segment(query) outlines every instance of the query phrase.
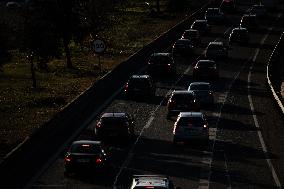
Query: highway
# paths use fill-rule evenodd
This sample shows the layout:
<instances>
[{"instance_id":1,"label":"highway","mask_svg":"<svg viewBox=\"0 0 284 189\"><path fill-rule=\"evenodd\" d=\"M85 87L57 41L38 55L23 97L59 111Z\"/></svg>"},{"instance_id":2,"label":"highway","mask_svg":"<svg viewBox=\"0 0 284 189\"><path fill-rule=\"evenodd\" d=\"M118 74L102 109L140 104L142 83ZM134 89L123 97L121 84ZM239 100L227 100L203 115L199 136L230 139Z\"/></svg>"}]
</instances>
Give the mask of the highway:
<instances>
[{"instance_id":1,"label":"highway","mask_svg":"<svg viewBox=\"0 0 284 189\"><path fill-rule=\"evenodd\" d=\"M94 172L66 177L64 173L64 165L63 158L67 149L63 148L55 160L51 159L41 171L27 184L27 188L80 188L84 189L91 188L101 189L118 188L128 188L133 174L161 174L170 176L176 186L186 189L194 188L207 189L213 189L276 188L280 188L284 183L284 152L283 148L284 142L284 118L277 109L266 85L266 63L283 30L282 19L283 6L276 11L269 12L266 18L262 20L261 29L250 33L251 40L247 46L234 45L229 48L229 60L220 62L220 78L216 81L212 82L213 86L215 103L213 108L202 108L202 112L206 113L209 119L210 133L210 146L205 146L194 144L176 149L172 144L172 130L175 119L167 120L166 115L167 111L166 106L167 96L173 89L186 89L192 80L192 63L201 57L206 45L211 41L222 41L228 44L228 37L232 28L237 26L244 11L249 7L245 5L241 5L238 13L228 15L231 24L223 25L212 25L212 31L209 35L202 38L202 47L196 49L196 55L187 59L178 59L178 75L173 78L161 78L156 81L157 91L155 100L127 100L121 91L103 112L127 112L135 116L135 131L137 138L130 144L122 144L118 142L109 144L108 149L111 159L111 165L108 171L102 172ZM97 119L93 121L75 140L82 139L94 139L94 129ZM169 49L161 49L162 52L168 51Z\"/></svg>"}]
</instances>

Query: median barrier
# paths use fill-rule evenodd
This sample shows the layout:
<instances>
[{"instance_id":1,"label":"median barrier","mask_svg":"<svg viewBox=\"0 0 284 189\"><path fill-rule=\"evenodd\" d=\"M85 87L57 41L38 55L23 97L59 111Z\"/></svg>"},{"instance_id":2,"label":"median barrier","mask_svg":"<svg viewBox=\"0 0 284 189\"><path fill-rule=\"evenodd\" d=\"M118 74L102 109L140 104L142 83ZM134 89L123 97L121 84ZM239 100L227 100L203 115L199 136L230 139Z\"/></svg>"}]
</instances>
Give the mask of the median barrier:
<instances>
[{"instance_id":1,"label":"median barrier","mask_svg":"<svg viewBox=\"0 0 284 189\"><path fill-rule=\"evenodd\" d=\"M86 123L86 119L91 121L94 119L100 114L102 110L98 110L105 102L123 86L131 75L137 73L147 65L146 61L151 54L159 51L168 47L178 38L179 38L182 32L189 27L194 18L198 18L200 15L208 7L209 3L207 3L187 18L176 25L137 52L132 55L126 60L122 62L111 71L105 75L67 105L50 120L32 134L20 145L9 153L3 160L0 165L0 176L2 180L2 185L8 184L10 188L23 188L24 186L45 163L49 160L76 131L81 130L88 126L91 123ZM18 182L14 182L16 176ZM93 112L97 112L96 116Z\"/></svg>"}]
</instances>

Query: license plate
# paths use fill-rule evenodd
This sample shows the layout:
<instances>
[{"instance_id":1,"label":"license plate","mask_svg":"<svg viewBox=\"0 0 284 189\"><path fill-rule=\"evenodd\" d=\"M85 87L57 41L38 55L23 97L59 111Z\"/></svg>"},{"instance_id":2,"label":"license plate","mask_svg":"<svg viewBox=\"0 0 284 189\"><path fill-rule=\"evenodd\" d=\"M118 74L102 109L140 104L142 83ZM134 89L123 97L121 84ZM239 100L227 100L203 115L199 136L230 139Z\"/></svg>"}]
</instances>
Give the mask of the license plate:
<instances>
[{"instance_id":1,"label":"license plate","mask_svg":"<svg viewBox=\"0 0 284 189\"><path fill-rule=\"evenodd\" d=\"M78 159L77 162L82 163L86 163L90 162L90 159Z\"/></svg>"}]
</instances>

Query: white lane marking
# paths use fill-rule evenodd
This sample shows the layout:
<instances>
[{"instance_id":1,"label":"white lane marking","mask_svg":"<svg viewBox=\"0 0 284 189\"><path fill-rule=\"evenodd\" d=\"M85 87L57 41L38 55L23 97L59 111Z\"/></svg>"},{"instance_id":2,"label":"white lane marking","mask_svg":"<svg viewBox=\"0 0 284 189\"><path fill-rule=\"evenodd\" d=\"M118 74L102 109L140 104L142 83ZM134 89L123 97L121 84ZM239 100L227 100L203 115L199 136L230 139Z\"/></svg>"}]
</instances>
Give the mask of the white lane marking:
<instances>
[{"instance_id":1,"label":"white lane marking","mask_svg":"<svg viewBox=\"0 0 284 189\"><path fill-rule=\"evenodd\" d=\"M277 174L275 170L271 160L268 155L268 151L261 132L260 129L258 129L257 133L262 147L262 149L266 157L266 161L271 172L275 183L278 188L282 188L282 187ZM251 84L250 86L251 80L251 76L254 63L260 51L260 48L258 48L255 53L254 58L252 62L250 67L247 81L248 81L247 89L248 91L248 98L251 110L251 111L253 114L253 118L256 128L259 128L261 128L260 127L256 114L254 114L255 110L252 99L251 92ZM269 35L270 31L275 27L270 27L268 33L263 37L261 41L261 45L263 44ZM280 14L282 13L278 14L278 18L282 15Z\"/></svg>"}]
</instances>

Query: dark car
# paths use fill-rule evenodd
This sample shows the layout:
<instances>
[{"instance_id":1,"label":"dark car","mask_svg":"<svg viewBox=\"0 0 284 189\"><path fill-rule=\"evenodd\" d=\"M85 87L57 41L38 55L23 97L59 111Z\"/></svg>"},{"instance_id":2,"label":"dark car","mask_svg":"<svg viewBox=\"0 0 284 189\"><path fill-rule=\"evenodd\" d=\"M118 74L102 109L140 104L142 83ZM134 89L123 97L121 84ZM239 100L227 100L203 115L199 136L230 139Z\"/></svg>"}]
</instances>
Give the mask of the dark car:
<instances>
[{"instance_id":1,"label":"dark car","mask_svg":"<svg viewBox=\"0 0 284 189\"><path fill-rule=\"evenodd\" d=\"M246 14L244 15L243 15L240 22L240 26L241 28L245 28L249 31L253 31L257 29L258 27L258 22L256 16L257 15Z\"/></svg>"},{"instance_id":2,"label":"dark car","mask_svg":"<svg viewBox=\"0 0 284 189\"><path fill-rule=\"evenodd\" d=\"M214 102L214 98L213 91L212 91L210 83L206 82L193 82L189 85L188 89L189 91L193 91L195 94L198 100L201 104L213 104Z\"/></svg>"},{"instance_id":3,"label":"dark car","mask_svg":"<svg viewBox=\"0 0 284 189\"><path fill-rule=\"evenodd\" d=\"M237 43L240 44L248 44L249 42L249 34L247 29L245 28L237 27L239 28L234 28L231 32L229 36L229 44Z\"/></svg>"},{"instance_id":4,"label":"dark car","mask_svg":"<svg viewBox=\"0 0 284 189\"><path fill-rule=\"evenodd\" d=\"M130 189L182 189L179 187L175 187L173 182L172 182L168 176L162 175L133 175L132 181L131 184Z\"/></svg>"},{"instance_id":5,"label":"dark car","mask_svg":"<svg viewBox=\"0 0 284 189\"><path fill-rule=\"evenodd\" d=\"M200 107L195 94L193 91L183 90L174 90L171 94L168 100L167 107L168 111L167 116L167 118L169 118L174 115L176 115L182 111L199 111Z\"/></svg>"},{"instance_id":6,"label":"dark car","mask_svg":"<svg viewBox=\"0 0 284 189\"><path fill-rule=\"evenodd\" d=\"M228 51L227 46L226 48L223 42L219 42L213 41L215 42L209 42L209 43L205 51L205 58L209 59L218 60L222 59L223 60L227 60L228 56Z\"/></svg>"},{"instance_id":7,"label":"dark car","mask_svg":"<svg viewBox=\"0 0 284 189\"><path fill-rule=\"evenodd\" d=\"M235 0L222 0L221 4L220 5L220 9L225 12L234 13L232 12L236 11L236 5Z\"/></svg>"},{"instance_id":8,"label":"dark car","mask_svg":"<svg viewBox=\"0 0 284 189\"><path fill-rule=\"evenodd\" d=\"M225 21L225 17L224 13L219 9L221 8L208 8L205 13L205 19L210 23L224 23Z\"/></svg>"},{"instance_id":9,"label":"dark car","mask_svg":"<svg viewBox=\"0 0 284 189\"><path fill-rule=\"evenodd\" d=\"M196 30L198 30L200 34L206 34L210 32L211 31L211 27L210 26L207 22L207 20L195 20L192 24L190 28Z\"/></svg>"},{"instance_id":10,"label":"dark car","mask_svg":"<svg viewBox=\"0 0 284 189\"><path fill-rule=\"evenodd\" d=\"M124 88L124 91L127 97L132 98L146 97L150 97L150 98L155 96L156 87L150 75L132 75L129 79Z\"/></svg>"},{"instance_id":11,"label":"dark car","mask_svg":"<svg viewBox=\"0 0 284 189\"><path fill-rule=\"evenodd\" d=\"M73 172L74 172L87 169L92 171L99 170L100 170L106 166L107 160L107 155L100 141L82 140L78 140L80 141L74 141L71 145L69 149L64 158L65 170L65 172L67 175Z\"/></svg>"},{"instance_id":12,"label":"dark car","mask_svg":"<svg viewBox=\"0 0 284 189\"><path fill-rule=\"evenodd\" d=\"M176 65L170 53L153 53L150 57L148 61L148 65L147 72L152 76L165 76L174 75L176 72Z\"/></svg>"},{"instance_id":13,"label":"dark car","mask_svg":"<svg viewBox=\"0 0 284 189\"><path fill-rule=\"evenodd\" d=\"M208 143L209 139L209 128L207 120L205 114L204 114L200 112L181 112L178 116L176 122L174 123L173 134L173 144L176 145L180 143L184 143L195 140L202 141Z\"/></svg>"},{"instance_id":14,"label":"dark car","mask_svg":"<svg viewBox=\"0 0 284 189\"><path fill-rule=\"evenodd\" d=\"M217 79L219 76L219 72L218 67L215 61L211 60L207 60L206 59L202 60L199 60L196 64L193 69L193 78L198 80L203 79L207 80L208 79Z\"/></svg>"},{"instance_id":15,"label":"dark car","mask_svg":"<svg viewBox=\"0 0 284 189\"><path fill-rule=\"evenodd\" d=\"M174 57L178 56L185 57L192 56L194 52L194 47L191 41L192 40L186 39L178 39L174 44L172 48L172 54Z\"/></svg>"},{"instance_id":16,"label":"dark car","mask_svg":"<svg viewBox=\"0 0 284 189\"><path fill-rule=\"evenodd\" d=\"M182 35L181 39L186 39L190 40L193 45L196 46L200 45L201 43L201 38L198 30L190 29L187 30L186 29Z\"/></svg>"},{"instance_id":17,"label":"dark car","mask_svg":"<svg viewBox=\"0 0 284 189\"><path fill-rule=\"evenodd\" d=\"M118 137L123 140L124 139L131 139L134 135L134 119L128 113L122 112L117 112L113 113L104 113L100 118L96 125L95 129L95 133L98 138L102 139L106 139L114 137Z\"/></svg>"},{"instance_id":18,"label":"dark car","mask_svg":"<svg viewBox=\"0 0 284 189\"><path fill-rule=\"evenodd\" d=\"M256 4L254 5L248 10L248 14L252 15L256 15L257 18L261 18L265 17L266 13L266 9L264 5L260 4Z\"/></svg>"}]
</instances>

